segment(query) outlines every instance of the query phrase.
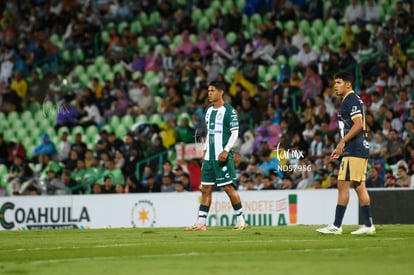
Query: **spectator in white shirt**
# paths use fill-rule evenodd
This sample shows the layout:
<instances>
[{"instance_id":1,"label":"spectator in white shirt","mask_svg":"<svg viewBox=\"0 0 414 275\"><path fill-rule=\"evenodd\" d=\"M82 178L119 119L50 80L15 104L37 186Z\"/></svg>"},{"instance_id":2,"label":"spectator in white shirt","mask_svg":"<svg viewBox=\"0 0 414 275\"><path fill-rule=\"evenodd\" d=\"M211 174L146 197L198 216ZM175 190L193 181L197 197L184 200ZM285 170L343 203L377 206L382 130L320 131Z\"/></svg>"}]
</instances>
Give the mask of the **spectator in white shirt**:
<instances>
[{"instance_id":1,"label":"spectator in white shirt","mask_svg":"<svg viewBox=\"0 0 414 275\"><path fill-rule=\"evenodd\" d=\"M302 49L298 54L297 57L297 61L298 63L297 68L303 73L308 66L312 64L316 64L318 57L317 53L312 49L308 43L304 43Z\"/></svg>"},{"instance_id":2,"label":"spectator in white shirt","mask_svg":"<svg viewBox=\"0 0 414 275\"><path fill-rule=\"evenodd\" d=\"M299 31L298 27L296 26L295 25L292 29L292 41L291 43L299 52L301 48L302 50L303 44L307 43L306 42L306 39Z\"/></svg>"},{"instance_id":3,"label":"spectator in white shirt","mask_svg":"<svg viewBox=\"0 0 414 275\"><path fill-rule=\"evenodd\" d=\"M128 97L129 99L132 103L134 105L138 104L139 97L141 96L142 92L141 84L142 86L143 82L142 84L142 78L138 78L133 81L131 86L128 91Z\"/></svg>"},{"instance_id":4,"label":"spectator in white shirt","mask_svg":"<svg viewBox=\"0 0 414 275\"><path fill-rule=\"evenodd\" d=\"M262 36L261 39L262 46L254 51L253 54L253 59L257 61L259 62L257 63L264 65L275 64L275 59L274 61L273 56L275 52L275 48L273 44L271 42L266 36Z\"/></svg>"},{"instance_id":5,"label":"spectator in white shirt","mask_svg":"<svg viewBox=\"0 0 414 275\"><path fill-rule=\"evenodd\" d=\"M59 143L58 144L57 153L57 157L58 161L62 162L67 160L69 158L69 154L71 149L71 144L69 140L68 139L68 133L65 131L63 131L61 135L61 139Z\"/></svg>"},{"instance_id":6,"label":"spectator in white shirt","mask_svg":"<svg viewBox=\"0 0 414 275\"><path fill-rule=\"evenodd\" d=\"M366 23L369 23L380 22L381 18L381 11L379 6L377 5L375 0L368 0L365 7L364 8L364 19Z\"/></svg>"},{"instance_id":7,"label":"spectator in white shirt","mask_svg":"<svg viewBox=\"0 0 414 275\"><path fill-rule=\"evenodd\" d=\"M92 100L88 99L85 102L85 106L83 109L84 116L81 118L80 123L81 125L86 127L91 125L95 125L98 126L101 122L102 118L98 108L95 104L93 104Z\"/></svg>"},{"instance_id":8,"label":"spectator in white shirt","mask_svg":"<svg viewBox=\"0 0 414 275\"><path fill-rule=\"evenodd\" d=\"M147 85L143 84L141 87L141 93L137 95L136 100L133 104L128 110L128 114L135 116L143 114L148 116L149 115L153 114L153 113L155 109L155 100L153 96L151 94L149 89Z\"/></svg>"},{"instance_id":9,"label":"spectator in white shirt","mask_svg":"<svg viewBox=\"0 0 414 275\"><path fill-rule=\"evenodd\" d=\"M349 24L353 24L357 22L359 20L363 20L364 16L364 10L362 6L358 3L358 0L351 0L351 1L350 5L348 5L345 11L344 18L345 23Z\"/></svg>"},{"instance_id":10,"label":"spectator in white shirt","mask_svg":"<svg viewBox=\"0 0 414 275\"><path fill-rule=\"evenodd\" d=\"M0 83L10 83L11 77L12 77L14 64L10 59L11 58L5 58L5 60L1 63L0 68Z\"/></svg>"}]
</instances>

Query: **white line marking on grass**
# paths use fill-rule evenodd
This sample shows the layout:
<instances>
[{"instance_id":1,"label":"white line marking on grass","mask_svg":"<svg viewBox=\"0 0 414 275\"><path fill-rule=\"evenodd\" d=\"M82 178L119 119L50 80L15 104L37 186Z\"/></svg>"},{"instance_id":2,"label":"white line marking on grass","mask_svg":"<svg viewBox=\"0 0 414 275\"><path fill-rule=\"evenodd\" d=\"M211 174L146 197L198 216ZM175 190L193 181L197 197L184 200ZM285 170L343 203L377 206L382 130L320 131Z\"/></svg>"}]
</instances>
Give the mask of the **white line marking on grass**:
<instances>
[{"instance_id":1,"label":"white line marking on grass","mask_svg":"<svg viewBox=\"0 0 414 275\"><path fill-rule=\"evenodd\" d=\"M48 247L26 248L19 248L7 250L0 250L0 253L10 253L10 251L20 252L41 251L67 250L74 249L100 248L123 247L131 247L143 245L143 243L126 243L122 244L110 244L106 245L84 246L62 247L63 246L57 247ZM336 237L332 238L327 237L326 239L310 240L294 240L290 239L280 240L251 240L229 241L232 243L259 243L263 242L267 243L278 242L278 243L283 242L332 242L337 241ZM378 236L367 238L352 238L352 240L364 240L385 241L390 241L405 240L405 238L382 238ZM336 236L339 238L341 236Z\"/></svg>"},{"instance_id":2,"label":"white line marking on grass","mask_svg":"<svg viewBox=\"0 0 414 275\"><path fill-rule=\"evenodd\" d=\"M34 264L38 264L57 263L70 262L91 261L95 260L102 261L123 259L134 258L132 259L141 258L152 258L156 257L160 258L165 257L181 257L194 256L198 256L201 254L196 252L191 252L189 253L185 253L165 254L145 255L123 256L113 256L93 257L77 258L55 259L42 260L32 261L29 263Z\"/></svg>"}]
</instances>

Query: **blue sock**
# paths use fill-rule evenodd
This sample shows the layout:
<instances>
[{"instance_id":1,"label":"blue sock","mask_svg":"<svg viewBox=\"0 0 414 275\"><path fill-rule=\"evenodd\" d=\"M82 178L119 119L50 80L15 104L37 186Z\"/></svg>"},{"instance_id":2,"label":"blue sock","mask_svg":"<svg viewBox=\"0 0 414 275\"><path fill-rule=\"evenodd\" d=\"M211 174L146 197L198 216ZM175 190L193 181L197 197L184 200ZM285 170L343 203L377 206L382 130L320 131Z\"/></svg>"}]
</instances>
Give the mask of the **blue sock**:
<instances>
[{"instance_id":1,"label":"blue sock","mask_svg":"<svg viewBox=\"0 0 414 275\"><path fill-rule=\"evenodd\" d=\"M372 218L371 208L370 205L364 205L366 206L361 206L361 210L362 216L363 217L365 226L370 227L371 227L373 223Z\"/></svg>"},{"instance_id":2,"label":"blue sock","mask_svg":"<svg viewBox=\"0 0 414 275\"><path fill-rule=\"evenodd\" d=\"M335 216L334 225L339 228L340 227L341 227L344 215L346 210L346 206L341 205L337 205L336 207Z\"/></svg>"}]
</instances>

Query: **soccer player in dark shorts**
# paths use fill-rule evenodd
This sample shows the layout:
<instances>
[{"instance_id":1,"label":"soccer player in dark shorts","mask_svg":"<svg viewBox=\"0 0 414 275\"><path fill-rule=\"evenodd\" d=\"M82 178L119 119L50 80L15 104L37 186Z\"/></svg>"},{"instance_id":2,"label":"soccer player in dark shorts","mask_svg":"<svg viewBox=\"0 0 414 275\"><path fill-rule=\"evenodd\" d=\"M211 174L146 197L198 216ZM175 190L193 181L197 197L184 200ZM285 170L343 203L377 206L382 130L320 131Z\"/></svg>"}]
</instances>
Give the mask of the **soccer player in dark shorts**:
<instances>
[{"instance_id":1,"label":"soccer player in dark shorts","mask_svg":"<svg viewBox=\"0 0 414 275\"><path fill-rule=\"evenodd\" d=\"M376 234L376 230L373 224L370 203L370 198L365 185L369 151L369 145L366 136L366 130L364 106L362 101L358 95L353 91L353 77L351 73L345 72L339 72L335 76L334 88L337 94L342 100L338 115L338 123L341 140L331 154L331 160L342 158L338 175L338 196L334 224L316 230L323 234L333 234L337 235L342 234L342 222L349 200L349 190L351 185L356 191L364 220L364 224L358 229L350 233L356 235L366 234L371 235Z\"/></svg>"}]
</instances>

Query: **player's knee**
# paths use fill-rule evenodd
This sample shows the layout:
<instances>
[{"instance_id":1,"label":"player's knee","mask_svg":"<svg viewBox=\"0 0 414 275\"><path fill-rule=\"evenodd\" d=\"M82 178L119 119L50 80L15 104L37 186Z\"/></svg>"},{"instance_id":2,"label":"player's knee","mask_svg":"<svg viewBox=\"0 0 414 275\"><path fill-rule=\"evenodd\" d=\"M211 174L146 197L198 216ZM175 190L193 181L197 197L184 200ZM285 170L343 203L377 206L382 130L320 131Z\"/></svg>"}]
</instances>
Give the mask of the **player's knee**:
<instances>
[{"instance_id":1,"label":"player's knee","mask_svg":"<svg viewBox=\"0 0 414 275\"><path fill-rule=\"evenodd\" d=\"M228 185L223 186L223 190L227 193L232 192L235 190L234 186L232 184L228 184Z\"/></svg>"},{"instance_id":2,"label":"player's knee","mask_svg":"<svg viewBox=\"0 0 414 275\"><path fill-rule=\"evenodd\" d=\"M212 186L210 185L202 185L201 188L201 193L204 194L210 194L212 191Z\"/></svg>"}]
</instances>

